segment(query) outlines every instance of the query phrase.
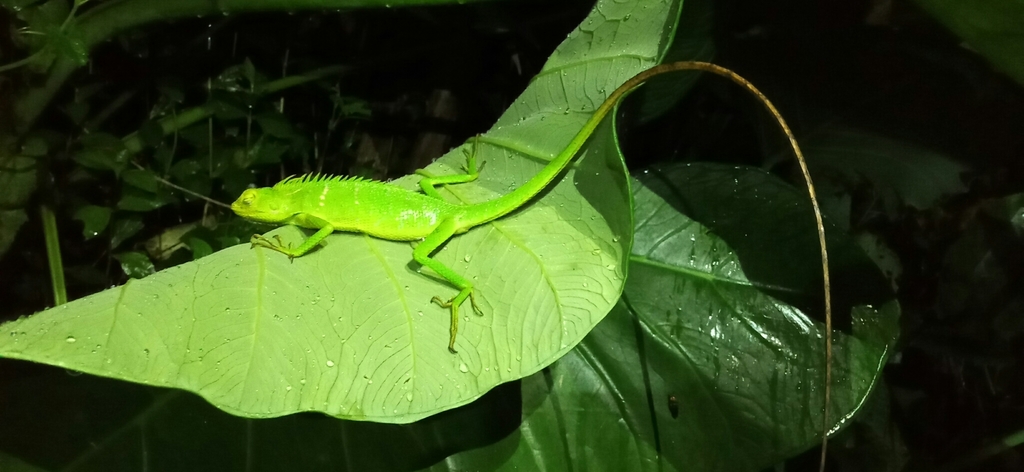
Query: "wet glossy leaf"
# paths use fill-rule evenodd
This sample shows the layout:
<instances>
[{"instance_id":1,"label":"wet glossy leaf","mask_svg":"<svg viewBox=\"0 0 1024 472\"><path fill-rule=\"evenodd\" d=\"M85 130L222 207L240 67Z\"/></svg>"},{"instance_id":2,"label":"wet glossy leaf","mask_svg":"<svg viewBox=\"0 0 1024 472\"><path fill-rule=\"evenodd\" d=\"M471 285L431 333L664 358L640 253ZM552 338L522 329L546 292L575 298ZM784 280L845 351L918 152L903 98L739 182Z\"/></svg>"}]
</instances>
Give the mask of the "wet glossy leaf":
<instances>
[{"instance_id":1,"label":"wet glossy leaf","mask_svg":"<svg viewBox=\"0 0 1024 472\"><path fill-rule=\"evenodd\" d=\"M156 175L151 171L142 169L130 169L122 173L122 180L138 189L148 192L156 192L160 186L156 179Z\"/></svg>"},{"instance_id":2,"label":"wet glossy leaf","mask_svg":"<svg viewBox=\"0 0 1024 472\"><path fill-rule=\"evenodd\" d=\"M78 209L74 215L74 219L82 222L84 226L82 232L83 236L88 240L97 236L105 230L110 220L112 210L106 207L91 205L87 205Z\"/></svg>"},{"instance_id":3,"label":"wet glossy leaf","mask_svg":"<svg viewBox=\"0 0 1024 472\"><path fill-rule=\"evenodd\" d=\"M131 251L112 255L120 262L121 267L125 274L134 279L140 279L154 273L155 267L151 260L143 253L135 251Z\"/></svg>"},{"instance_id":4,"label":"wet glossy leaf","mask_svg":"<svg viewBox=\"0 0 1024 472\"><path fill-rule=\"evenodd\" d=\"M128 152L125 148L122 140L112 135L105 133L93 133L82 136L81 143L82 149L75 154L73 160L86 167L102 170L111 170L119 173L127 166Z\"/></svg>"},{"instance_id":5,"label":"wet glossy leaf","mask_svg":"<svg viewBox=\"0 0 1024 472\"><path fill-rule=\"evenodd\" d=\"M111 248L117 248L124 241L130 238L143 229L144 225L140 217L123 217L115 220L111 227Z\"/></svg>"},{"instance_id":6,"label":"wet glossy leaf","mask_svg":"<svg viewBox=\"0 0 1024 472\"><path fill-rule=\"evenodd\" d=\"M299 137L286 117L282 114L274 112L275 113L263 113L253 117L264 133L277 138L288 139L294 139Z\"/></svg>"},{"instance_id":7,"label":"wet glossy leaf","mask_svg":"<svg viewBox=\"0 0 1024 472\"><path fill-rule=\"evenodd\" d=\"M47 45L59 55L70 59L80 66L87 64L89 57L89 51L87 46L83 40L76 36L74 28L72 24L62 26L57 25L43 29Z\"/></svg>"},{"instance_id":8,"label":"wet glossy leaf","mask_svg":"<svg viewBox=\"0 0 1024 472\"><path fill-rule=\"evenodd\" d=\"M199 259L207 256L213 253L213 249L210 244L202 239L196 237L192 237L187 240L188 247L192 250L194 259Z\"/></svg>"},{"instance_id":9,"label":"wet glossy leaf","mask_svg":"<svg viewBox=\"0 0 1024 472\"><path fill-rule=\"evenodd\" d=\"M121 197L117 204L117 208L123 210L143 212L151 211L173 202L173 199L159 193L155 193L138 190L131 187L123 187Z\"/></svg>"},{"instance_id":10,"label":"wet glossy leaf","mask_svg":"<svg viewBox=\"0 0 1024 472\"><path fill-rule=\"evenodd\" d=\"M767 295L761 286L770 280L752 280L743 270L768 254L752 252L728 228L734 211L761 213L767 225L745 225L745 239L759 240L782 227L801 226L812 215L790 210L803 199L801 192L758 170L708 165L664 169L644 177L657 191L635 182L636 236L625 294L619 305L579 346L552 366L548 374L523 379L523 422L517 433L487 447L457 454L429 470L523 470L556 471L574 469L593 471L654 470L754 472L765 469L819 442L823 378L823 327L796 308ZM836 334L835 374L831 418L838 428L858 412L877 381L897 334L898 305L892 300L877 308L860 305L852 309L852 330ZM718 226L738 243L736 250L708 228L681 213L696 198L716 199L723 203L701 215L719 220ZM810 238L774 239L774 251L803 263L815 264L814 256L805 250ZM850 240L836 236L835 250L841 261L864 261ZM858 264L839 263L836 274L861 273ZM871 300L873 293L858 289L858 300ZM802 293L797 299L814 297L814 293Z\"/></svg>"},{"instance_id":11,"label":"wet glossy leaf","mask_svg":"<svg viewBox=\"0 0 1024 472\"><path fill-rule=\"evenodd\" d=\"M271 138L266 135L261 135L252 145L247 152L237 153L234 163L237 168L246 169L253 166L270 165L280 163L283 155L288 151L291 146L287 143L277 139Z\"/></svg>"}]
</instances>

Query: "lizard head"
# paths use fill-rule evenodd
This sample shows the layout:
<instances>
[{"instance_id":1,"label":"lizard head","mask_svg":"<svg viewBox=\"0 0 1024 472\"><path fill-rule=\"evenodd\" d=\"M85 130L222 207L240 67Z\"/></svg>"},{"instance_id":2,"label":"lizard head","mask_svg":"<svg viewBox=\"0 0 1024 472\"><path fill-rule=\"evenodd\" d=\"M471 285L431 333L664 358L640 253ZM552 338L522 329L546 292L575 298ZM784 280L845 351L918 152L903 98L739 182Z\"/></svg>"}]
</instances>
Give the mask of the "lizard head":
<instances>
[{"instance_id":1,"label":"lizard head","mask_svg":"<svg viewBox=\"0 0 1024 472\"><path fill-rule=\"evenodd\" d=\"M288 198L273 188L252 188L244 191L236 201L232 203L231 208L237 215L250 220L268 223L276 223L284 221L293 216L293 212L289 210Z\"/></svg>"}]
</instances>

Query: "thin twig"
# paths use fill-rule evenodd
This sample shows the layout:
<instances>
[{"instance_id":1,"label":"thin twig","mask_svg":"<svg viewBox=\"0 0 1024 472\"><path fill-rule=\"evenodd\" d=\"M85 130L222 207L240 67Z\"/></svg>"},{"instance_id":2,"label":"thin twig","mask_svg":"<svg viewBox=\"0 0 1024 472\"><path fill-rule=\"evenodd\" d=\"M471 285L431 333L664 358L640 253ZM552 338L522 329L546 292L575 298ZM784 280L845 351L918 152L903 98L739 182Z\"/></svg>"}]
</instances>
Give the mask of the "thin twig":
<instances>
[{"instance_id":1,"label":"thin twig","mask_svg":"<svg viewBox=\"0 0 1024 472\"><path fill-rule=\"evenodd\" d=\"M230 205L224 203L201 194L173 183L159 176L154 175L154 179L158 182L172 188L205 201L209 203L223 208L230 209ZM137 163L133 162L134 166L141 170L146 170L146 168Z\"/></svg>"}]
</instances>

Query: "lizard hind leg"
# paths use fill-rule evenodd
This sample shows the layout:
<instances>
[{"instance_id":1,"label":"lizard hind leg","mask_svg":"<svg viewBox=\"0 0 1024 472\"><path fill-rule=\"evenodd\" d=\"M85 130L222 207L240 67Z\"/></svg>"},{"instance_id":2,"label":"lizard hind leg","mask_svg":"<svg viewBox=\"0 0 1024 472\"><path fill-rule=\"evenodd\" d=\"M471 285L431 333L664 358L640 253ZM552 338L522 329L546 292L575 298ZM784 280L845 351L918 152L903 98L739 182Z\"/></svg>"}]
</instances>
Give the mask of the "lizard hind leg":
<instances>
[{"instance_id":1,"label":"lizard hind leg","mask_svg":"<svg viewBox=\"0 0 1024 472\"><path fill-rule=\"evenodd\" d=\"M431 254L453 236L458 228L455 222L451 219L446 219L414 249L413 258L420 264L429 268L459 289L459 293L453 297L447 300L439 296L432 297L432 301L442 307L450 310L450 334L448 350L456 354L455 345L458 328L459 307L468 297L475 312L481 314L475 299L474 288L471 282L467 279L431 256Z\"/></svg>"}]
</instances>

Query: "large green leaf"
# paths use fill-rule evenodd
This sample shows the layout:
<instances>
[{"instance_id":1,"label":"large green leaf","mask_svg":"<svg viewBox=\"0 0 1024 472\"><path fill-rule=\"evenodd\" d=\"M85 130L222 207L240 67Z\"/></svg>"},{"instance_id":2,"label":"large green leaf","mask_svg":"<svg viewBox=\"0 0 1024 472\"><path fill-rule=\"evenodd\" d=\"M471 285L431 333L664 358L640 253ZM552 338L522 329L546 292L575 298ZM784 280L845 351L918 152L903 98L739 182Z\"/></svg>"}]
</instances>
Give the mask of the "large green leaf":
<instances>
[{"instance_id":1,"label":"large green leaf","mask_svg":"<svg viewBox=\"0 0 1024 472\"><path fill-rule=\"evenodd\" d=\"M628 183L609 121L595 133L577 168L570 169L560 183L516 213L452 239L436 258L475 282L485 317L467 316L461 320L457 356L447 352L448 320L446 311L430 303L431 296L451 297L454 288L411 263L411 245L352 234L334 234L322 249L293 261L277 253L241 245L1 327L0 355L46 363L93 374L193 391L226 411L248 417L270 417L315 410L341 418L405 423L472 401L496 385L534 373L572 349L614 306L622 289L632 230ZM451 188L451 198L476 203L501 195L530 178L570 140L590 114L616 86L660 57L674 30L680 2L659 3L602 1L555 53L531 85L486 135L479 152L485 164L480 181ZM428 169L438 175L462 167L465 157L459 148ZM300 230L290 226L274 232L293 244L304 236ZM415 190L414 177L396 183Z\"/></svg>"},{"instance_id":2,"label":"large green leaf","mask_svg":"<svg viewBox=\"0 0 1024 472\"><path fill-rule=\"evenodd\" d=\"M235 470L252 463L257 470L407 470L433 465L430 470L620 471L624 470L755 471L774 464L816 443L820 428L821 383L823 376L822 328L797 309L765 294L759 287L770 282L770 276L755 281L742 270L759 257L770 258L731 234L732 243L678 211L696 196L719 201L717 210L700 213L728 234L732 212L760 212L764 225L745 225L747 240L772 239L772 233L806 224L811 217L802 192L760 171L713 165L694 165L653 172L633 187L637 210L637 235L624 299L581 343L547 370L495 390L471 405L406 426L334 420L314 414L255 421L225 415L189 395L54 373L23 380L20 386L0 386L0 396L11 400L0 404L0 445L27 461L61 470ZM841 426L860 408L895 340L898 307L893 301L875 309L858 305L845 332L837 335L832 423ZM775 239L774 251L815 266L813 223L809 238ZM833 268L840 278L849 272L862 273L855 245L837 236L832 249L840 262ZM64 436L57 448L39 446L58 432ZM854 287L858 300L875 296L863 287ZM71 415L78 419L87 428L67 426ZM22 410L41 412L29 419Z\"/></svg>"}]
</instances>

